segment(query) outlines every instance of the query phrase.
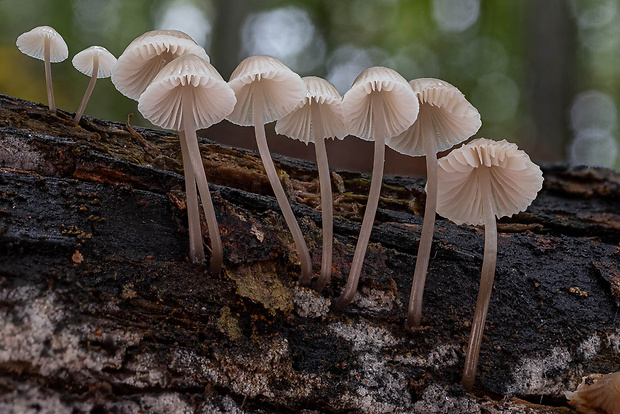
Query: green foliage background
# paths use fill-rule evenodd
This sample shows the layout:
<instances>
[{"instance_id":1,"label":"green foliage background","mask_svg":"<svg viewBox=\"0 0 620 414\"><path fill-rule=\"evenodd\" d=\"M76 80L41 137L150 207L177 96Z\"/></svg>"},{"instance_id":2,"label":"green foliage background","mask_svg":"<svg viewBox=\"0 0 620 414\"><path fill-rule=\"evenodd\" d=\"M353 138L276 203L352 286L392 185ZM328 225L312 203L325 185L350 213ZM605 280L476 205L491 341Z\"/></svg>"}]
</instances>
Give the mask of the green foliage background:
<instances>
[{"instance_id":1,"label":"green foliage background","mask_svg":"<svg viewBox=\"0 0 620 414\"><path fill-rule=\"evenodd\" d=\"M162 13L169 7L184 3L193 4L206 18L212 27L209 44L204 45L212 57L212 61L226 79L240 58L242 26L252 14L284 7L294 7L306 11L325 44L325 53L317 67L305 75L328 76L330 54L345 44L369 51L374 64L392 65L408 79L415 77L439 77L459 87L482 114L483 126L477 136L515 141L537 161L564 161L573 136L569 113L574 97L580 92L591 89L604 92L618 103L620 76L620 40L620 10L612 5L618 0L602 0L612 8L600 9L601 1L580 0L480 0L478 20L466 30L454 33L442 31L433 15L433 0L84 0L0 0L0 92L33 101L46 102L43 63L20 54L14 43L18 35L38 25L50 25L62 34L69 46L70 56L66 61L52 66L57 106L75 112L89 79L72 68L71 58L78 52L92 45L102 45L118 57L131 40L146 31L154 29ZM86 110L86 114L125 122L128 113L134 113L133 124L151 126L137 113L137 104L116 91L108 79L100 79ZM593 10L602 13L614 11L613 18L605 24L580 25L580 16ZM508 87L502 92L486 86L488 82L504 82ZM517 106L509 109L510 117L498 116L508 101ZM612 132L618 145L617 127ZM620 157L616 157L615 168L620 167ZM496 48L500 53L488 53Z\"/></svg>"}]
</instances>

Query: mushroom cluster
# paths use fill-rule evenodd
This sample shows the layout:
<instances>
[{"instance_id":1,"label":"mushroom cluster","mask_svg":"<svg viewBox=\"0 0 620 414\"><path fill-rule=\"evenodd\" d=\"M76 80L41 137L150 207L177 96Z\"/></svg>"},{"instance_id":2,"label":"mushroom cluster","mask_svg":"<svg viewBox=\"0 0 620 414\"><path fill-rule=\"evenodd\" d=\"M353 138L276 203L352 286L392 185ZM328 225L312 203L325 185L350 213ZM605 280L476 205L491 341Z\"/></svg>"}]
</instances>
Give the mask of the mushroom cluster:
<instances>
[{"instance_id":1,"label":"mushroom cluster","mask_svg":"<svg viewBox=\"0 0 620 414\"><path fill-rule=\"evenodd\" d=\"M383 67L372 67L361 72L343 98L329 82L316 77L302 78L275 58L268 56L253 56L241 61L227 83L214 67L204 49L185 33L174 30L156 30L140 35L128 45L118 60L103 47L93 46L74 56L74 67L92 78L73 120L79 123L97 78L108 77L122 94L137 101L139 111L156 126L178 131L185 178L189 241L189 258L192 263L204 263L205 257L198 195L202 203L211 246L210 273L218 275L225 260L216 216L198 143L197 130L208 127L226 118L235 124L254 127L259 153L267 176L296 246L301 268L299 283L311 286L314 276L311 258L304 236L281 183L268 146L264 124L277 121L276 132L315 146L321 199L323 238L321 269L314 287L320 291L330 284L332 271L333 215L331 184L325 139L351 135L374 142L374 163L367 203L347 281L342 293L334 302L335 307L343 308L354 300L381 193L386 146L409 156L425 156L427 168L426 203L407 317L407 327L414 328L421 324L423 290L429 263L436 213L459 224L485 225L485 247L479 294L467 350L462 385L469 391L473 385L494 276L497 251L496 219L526 210L542 186L542 173L526 154L511 143L480 138L465 145L438 160L436 153L447 150L473 136L481 126L480 114L457 88L442 80L426 78L407 81L394 70ZM55 113L50 63L67 59L68 49L61 36L51 27L41 26L21 35L15 44L27 55L44 60L50 112ZM600 383L619 383L616 375ZM574 397L589 402L590 395Z\"/></svg>"}]
</instances>

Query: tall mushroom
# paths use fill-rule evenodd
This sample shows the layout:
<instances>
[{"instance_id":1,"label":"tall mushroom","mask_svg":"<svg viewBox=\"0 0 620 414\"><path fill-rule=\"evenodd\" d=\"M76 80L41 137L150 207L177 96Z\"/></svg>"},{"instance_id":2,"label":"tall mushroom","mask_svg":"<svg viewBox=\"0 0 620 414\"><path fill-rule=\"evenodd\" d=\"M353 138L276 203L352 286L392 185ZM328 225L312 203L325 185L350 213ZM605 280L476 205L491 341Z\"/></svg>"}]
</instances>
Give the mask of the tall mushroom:
<instances>
[{"instance_id":1,"label":"tall mushroom","mask_svg":"<svg viewBox=\"0 0 620 414\"><path fill-rule=\"evenodd\" d=\"M197 129L206 128L222 120L233 110L236 100L233 92L214 67L202 58L192 54L187 54L172 61L164 67L140 96L138 108L144 117L159 127L185 132L180 134L183 159L189 158L190 162L184 162L185 173L192 171L198 187L209 230L212 252L210 270L214 276L219 273L223 259L223 254L217 221L201 157L196 134ZM202 238L192 238L190 233L190 243L202 243ZM186 186L195 186L194 181L186 179ZM196 251L198 246L190 246L190 251Z\"/></svg>"},{"instance_id":2,"label":"tall mushroom","mask_svg":"<svg viewBox=\"0 0 620 414\"><path fill-rule=\"evenodd\" d=\"M418 100L412 89L405 79L394 70L383 67L372 67L360 73L343 99L343 110L349 133L355 135L364 140L375 140L373 170L369 194L365 212L347 283L343 292L336 302L336 307L345 307L353 300L357 287L378 204L383 175L385 152L385 142L409 128L417 118L419 109Z\"/></svg>"},{"instance_id":3,"label":"tall mushroom","mask_svg":"<svg viewBox=\"0 0 620 414\"><path fill-rule=\"evenodd\" d=\"M332 137L342 139L347 135L342 110L342 97L332 84L321 78L312 76L302 78L307 88L306 98L298 104L297 108L277 121L275 129L278 134L282 134L301 141L307 144L311 142L315 144L316 157L320 183L323 238L322 260L321 271L317 284L317 289L321 290L330 282L332 263L333 223L333 204L328 159L324 139Z\"/></svg>"},{"instance_id":4,"label":"tall mushroom","mask_svg":"<svg viewBox=\"0 0 620 414\"><path fill-rule=\"evenodd\" d=\"M147 32L133 40L127 47L119 58L112 74L112 81L118 91L131 99L138 100L140 96L162 68L171 61L185 54L194 54L209 63L209 58L204 49L195 42L189 35L177 30L157 30ZM205 257L203 248L198 201L194 172L189 159L189 154L183 157L183 165L185 177L188 221L190 241L190 258L193 263L203 262ZM185 133L180 129L179 136L181 142L185 142ZM185 145L181 145L183 151L187 150Z\"/></svg>"},{"instance_id":5,"label":"tall mushroom","mask_svg":"<svg viewBox=\"0 0 620 414\"><path fill-rule=\"evenodd\" d=\"M61 35L49 26L40 26L20 35L17 39L16 44L21 52L31 57L44 61L45 67L46 84L49 110L52 114L56 115L56 108L53 90L51 70L51 63L56 63L64 61L68 56L68 47Z\"/></svg>"},{"instance_id":6,"label":"tall mushroom","mask_svg":"<svg viewBox=\"0 0 620 414\"><path fill-rule=\"evenodd\" d=\"M497 251L497 239L496 218L512 215L525 210L535 198L542 187L543 177L540 168L530 160L529 156L515 145L504 140L497 142L489 139L479 138L453 151L447 156L439 160L438 179L439 184L437 212L458 224L485 225L485 245L479 292L468 345L462 383L465 389L470 391L474 383L483 332L489 305L495 271Z\"/></svg>"},{"instance_id":7,"label":"tall mushroom","mask_svg":"<svg viewBox=\"0 0 620 414\"><path fill-rule=\"evenodd\" d=\"M426 190L427 194L424 218L410 297L407 323L409 327L419 326L421 321L423 294L432 243L435 221L437 197L437 152L446 150L474 135L481 126L480 114L465 98L457 88L442 80L429 78L410 80L410 84L420 103L420 110L418 118L411 127L398 136L388 140L387 145L394 150L410 156L426 156L427 183Z\"/></svg>"},{"instance_id":8,"label":"tall mushroom","mask_svg":"<svg viewBox=\"0 0 620 414\"><path fill-rule=\"evenodd\" d=\"M292 111L306 96L306 86L299 76L278 60L269 56L251 56L241 62L232 74L229 83L237 98L237 103L232 113L228 116L228 120L236 124L244 126L254 126L258 149L267 175L286 222L292 234L301 262L301 274L300 283L309 284L312 277L312 265L307 245L290 205L276 171L267 143L264 124L277 120Z\"/></svg>"},{"instance_id":9,"label":"tall mushroom","mask_svg":"<svg viewBox=\"0 0 620 414\"><path fill-rule=\"evenodd\" d=\"M147 32L133 40L122 53L112 74L112 82L121 93L133 100L138 100L140 96L164 66L171 61L185 54L193 54L210 63L210 58L202 47L197 44L189 35L177 30L156 30Z\"/></svg>"},{"instance_id":10,"label":"tall mushroom","mask_svg":"<svg viewBox=\"0 0 620 414\"><path fill-rule=\"evenodd\" d=\"M92 46L75 55L72 61L73 66L79 71L84 74L91 77L90 81L74 118L74 123L79 123L91 95L94 89L97 79L110 77L117 60L107 49L99 46Z\"/></svg>"}]
</instances>

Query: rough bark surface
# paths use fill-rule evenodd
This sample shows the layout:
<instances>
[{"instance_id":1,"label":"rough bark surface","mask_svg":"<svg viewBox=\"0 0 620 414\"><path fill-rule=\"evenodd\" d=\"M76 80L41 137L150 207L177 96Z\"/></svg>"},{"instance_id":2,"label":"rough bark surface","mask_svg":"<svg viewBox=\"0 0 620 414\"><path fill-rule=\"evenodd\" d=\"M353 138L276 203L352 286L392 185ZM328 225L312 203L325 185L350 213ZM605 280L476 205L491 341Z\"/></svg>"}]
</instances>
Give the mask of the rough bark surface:
<instances>
[{"instance_id":1,"label":"rough bark surface","mask_svg":"<svg viewBox=\"0 0 620 414\"><path fill-rule=\"evenodd\" d=\"M44 106L0 95L0 413L134 413L388 413L569 412L562 392L575 389L583 374L615 372L620 365L620 175L604 169L545 167L545 187L528 211L498 223L498 267L474 393L469 395L458 386L478 287L484 242L481 229L457 225L438 217L425 297L423 327L415 332L405 331L405 317L424 205L423 179L386 177L378 213L355 302L343 311L330 310L330 299L337 297L346 281L370 181L367 175L334 171L335 235L332 285L321 294L298 286L299 262L257 154L201 140L201 151L213 195L225 250L224 271L217 277L208 276L207 267L187 263L188 241L180 148L175 135L86 117L77 126L66 111L52 117ZM318 181L315 164L276 156L276 163L311 251L317 277L322 262Z\"/></svg>"}]
</instances>

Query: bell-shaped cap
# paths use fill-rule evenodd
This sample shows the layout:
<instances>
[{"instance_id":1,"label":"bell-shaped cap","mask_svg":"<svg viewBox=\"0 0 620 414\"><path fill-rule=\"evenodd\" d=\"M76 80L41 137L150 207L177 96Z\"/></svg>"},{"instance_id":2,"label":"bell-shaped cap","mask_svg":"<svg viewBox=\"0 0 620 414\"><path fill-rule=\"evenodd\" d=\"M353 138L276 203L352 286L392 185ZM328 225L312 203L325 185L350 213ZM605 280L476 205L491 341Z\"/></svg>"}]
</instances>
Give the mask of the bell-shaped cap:
<instances>
[{"instance_id":1,"label":"bell-shaped cap","mask_svg":"<svg viewBox=\"0 0 620 414\"><path fill-rule=\"evenodd\" d=\"M327 81L318 77L310 76L302 78L307 88L306 96L294 110L277 121L275 128L276 132L301 141L305 143L315 142L315 125L320 122L322 134L319 139L335 137L342 140L347 134L342 109L342 97L334 86ZM314 104L319 106L320 119L314 119L311 108Z\"/></svg>"},{"instance_id":2,"label":"bell-shaped cap","mask_svg":"<svg viewBox=\"0 0 620 414\"><path fill-rule=\"evenodd\" d=\"M348 131L352 134L362 139L371 141L375 139L375 127L373 106L377 104L376 96L380 93L384 106L384 119L376 122L381 122L385 125L383 129L386 133L385 139L398 135L411 126L418 116L419 103L412 89L405 79L397 72L391 69L383 67L372 67L361 72L355 80L351 88L345 95L343 99L343 109Z\"/></svg>"},{"instance_id":3,"label":"bell-shaped cap","mask_svg":"<svg viewBox=\"0 0 620 414\"><path fill-rule=\"evenodd\" d=\"M232 110L236 102L234 93L214 67L202 58L192 54L186 54L172 61L165 66L141 95L139 100L138 108L142 115L154 124L163 128L177 130L183 130L183 117L191 116L196 129L206 128L224 119ZM184 93L184 88L192 88L192 113L183 113L183 99L188 95Z\"/></svg>"},{"instance_id":4,"label":"bell-shaped cap","mask_svg":"<svg viewBox=\"0 0 620 414\"><path fill-rule=\"evenodd\" d=\"M44 60L44 47L46 38L50 38L50 62L55 63L63 61L68 58L68 47L61 35L49 26L39 26L21 35L17 38L16 45L22 53L37 59Z\"/></svg>"},{"instance_id":5,"label":"bell-shaped cap","mask_svg":"<svg viewBox=\"0 0 620 414\"><path fill-rule=\"evenodd\" d=\"M569 404L575 407L579 413L585 413L592 414L605 413L616 414L620 412L620 372L617 372L604 375L600 374L592 374L583 378L581 383L575 392L565 392L565 395L568 400Z\"/></svg>"},{"instance_id":6,"label":"bell-shaped cap","mask_svg":"<svg viewBox=\"0 0 620 414\"><path fill-rule=\"evenodd\" d=\"M268 123L279 119L293 110L306 96L306 86L299 76L281 62L270 56L252 56L245 59L240 63L232 74L229 83L237 98L237 103L233 111L227 118L231 122L244 126ZM262 101L263 120L253 120L253 106L256 99Z\"/></svg>"},{"instance_id":7,"label":"bell-shaped cap","mask_svg":"<svg viewBox=\"0 0 620 414\"><path fill-rule=\"evenodd\" d=\"M412 156L426 156L423 144L423 139L434 139L437 152L446 150L474 135L481 126L480 114L473 105L466 100L464 95L455 87L442 80L430 78L423 78L410 81L411 87L418 98L420 105L420 113L416 121L403 133L388 140L387 145L391 148L401 153Z\"/></svg>"},{"instance_id":8,"label":"bell-shaped cap","mask_svg":"<svg viewBox=\"0 0 620 414\"><path fill-rule=\"evenodd\" d=\"M132 41L119 58L111 79L116 88L123 94L132 99L137 100L159 72L165 65L174 59L185 54L193 54L209 62L210 60L204 49L195 42L189 35L177 30L157 30L145 33Z\"/></svg>"},{"instance_id":9,"label":"bell-shaped cap","mask_svg":"<svg viewBox=\"0 0 620 414\"><path fill-rule=\"evenodd\" d=\"M98 63L97 78L105 78L110 77L117 60L108 50L100 46L92 46L75 55L72 61L73 66L80 72L88 76L92 76L93 68L93 63L95 59L98 59Z\"/></svg>"},{"instance_id":10,"label":"bell-shaped cap","mask_svg":"<svg viewBox=\"0 0 620 414\"><path fill-rule=\"evenodd\" d=\"M437 213L459 224L465 223L475 225L483 224L483 207L489 195L483 193L482 189L488 187L480 181L487 174L480 174L485 167L489 173L493 211L497 218L509 216L525 210L535 198L542 187L543 177L540 168L530 160L529 156L515 145L504 140L496 141L480 138L460 147L438 161L438 186Z\"/></svg>"}]
</instances>

